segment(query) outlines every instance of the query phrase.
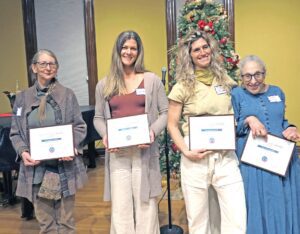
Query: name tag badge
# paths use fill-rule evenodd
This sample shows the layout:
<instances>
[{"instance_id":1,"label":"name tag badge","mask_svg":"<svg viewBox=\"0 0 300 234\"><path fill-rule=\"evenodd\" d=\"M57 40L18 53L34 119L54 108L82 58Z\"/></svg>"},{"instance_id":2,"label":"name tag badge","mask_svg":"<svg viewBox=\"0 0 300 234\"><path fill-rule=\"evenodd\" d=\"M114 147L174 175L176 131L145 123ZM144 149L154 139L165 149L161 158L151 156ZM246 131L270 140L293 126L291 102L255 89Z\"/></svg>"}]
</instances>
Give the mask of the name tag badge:
<instances>
[{"instance_id":1,"label":"name tag badge","mask_svg":"<svg viewBox=\"0 0 300 234\"><path fill-rule=\"evenodd\" d=\"M277 95L272 95L274 96L268 96L269 101L272 102L281 102L281 98Z\"/></svg>"},{"instance_id":2,"label":"name tag badge","mask_svg":"<svg viewBox=\"0 0 300 234\"><path fill-rule=\"evenodd\" d=\"M220 86L216 86L214 87L216 92L218 95L225 94L227 93L225 89L221 86L219 85Z\"/></svg>"},{"instance_id":3,"label":"name tag badge","mask_svg":"<svg viewBox=\"0 0 300 234\"><path fill-rule=\"evenodd\" d=\"M17 110L16 116L17 114L17 116L21 116L22 111L22 107L18 107Z\"/></svg>"},{"instance_id":4,"label":"name tag badge","mask_svg":"<svg viewBox=\"0 0 300 234\"><path fill-rule=\"evenodd\" d=\"M140 88L136 89L136 95L145 95L145 89L143 88Z\"/></svg>"}]
</instances>

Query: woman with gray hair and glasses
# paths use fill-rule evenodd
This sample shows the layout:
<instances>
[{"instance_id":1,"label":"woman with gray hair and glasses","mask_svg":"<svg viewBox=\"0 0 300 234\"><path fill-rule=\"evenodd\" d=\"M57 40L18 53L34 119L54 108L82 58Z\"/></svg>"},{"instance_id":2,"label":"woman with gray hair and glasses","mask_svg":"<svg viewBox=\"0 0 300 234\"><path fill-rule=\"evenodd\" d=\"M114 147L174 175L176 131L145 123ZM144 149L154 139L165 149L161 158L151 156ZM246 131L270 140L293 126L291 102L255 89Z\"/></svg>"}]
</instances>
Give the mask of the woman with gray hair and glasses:
<instances>
[{"instance_id":1,"label":"woman with gray hair and glasses","mask_svg":"<svg viewBox=\"0 0 300 234\"><path fill-rule=\"evenodd\" d=\"M288 234L296 234L300 233L300 160L295 148L285 177L276 174L241 162L240 167L244 182L247 210L247 233L250 234ZM235 117L237 124L237 154L240 159L243 149L244 149L248 135L255 137L262 137L266 138L268 133L292 141L300 141L300 136L299 132L295 126L290 124L285 117L285 96L283 92L279 87L272 85L266 84L266 68L264 63L257 55L250 55L243 58L239 63L242 86L232 90L232 101ZM254 150L253 155L258 154Z\"/></svg>"},{"instance_id":2,"label":"woman with gray hair and glasses","mask_svg":"<svg viewBox=\"0 0 300 234\"><path fill-rule=\"evenodd\" d=\"M63 86L57 81L56 77L59 65L55 55L51 50L42 49L35 54L32 60L31 69L35 82L33 86L17 94L13 109L13 114L11 127L10 138L20 161L20 167L16 195L26 198L33 203L35 214L40 226L40 233L75 233L74 208L76 190L82 187L87 180L86 170L82 157L78 154L82 153L82 143L86 135L86 125L82 117L78 103L74 93L72 90ZM75 157L64 156L58 159L38 160L34 160L31 156L31 151L29 143L29 129L64 124L72 124L73 128L74 146Z\"/></svg>"}]
</instances>

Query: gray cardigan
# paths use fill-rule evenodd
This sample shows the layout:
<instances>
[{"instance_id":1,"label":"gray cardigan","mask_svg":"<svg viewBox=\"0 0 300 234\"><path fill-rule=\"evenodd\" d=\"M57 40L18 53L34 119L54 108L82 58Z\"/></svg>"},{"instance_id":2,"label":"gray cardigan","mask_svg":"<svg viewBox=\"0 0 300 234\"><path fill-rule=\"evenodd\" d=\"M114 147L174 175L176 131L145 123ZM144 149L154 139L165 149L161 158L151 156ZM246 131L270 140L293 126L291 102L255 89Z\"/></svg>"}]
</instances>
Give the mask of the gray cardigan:
<instances>
[{"instance_id":1,"label":"gray cardigan","mask_svg":"<svg viewBox=\"0 0 300 234\"><path fill-rule=\"evenodd\" d=\"M167 121L168 102L164 88L160 79L154 74L147 71L144 75L145 99L145 111L148 115L149 127L155 134L158 137L162 130L166 127ZM149 148L142 150L142 155L141 196L141 201L147 201L151 198L161 195L161 178L159 162L159 148L158 139L156 139ZM106 80L105 78L98 82L96 89L96 103L95 110L94 125L98 133L103 137L106 133L106 120L112 117L111 115L108 101L104 99L103 91ZM109 153L106 151L105 160L105 170L104 193L104 200L107 201L111 200L110 188Z\"/></svg>"},{"instance_id":2,"label":"gray cardigan","mask_svg":"<svg viewBox=\"0 0 300 234\"><path fill-rule=\"evenodd\" d=\"M37 96L37 92L36 85L34 85L17 95L13 110L14 115L12 119L10 137L13 146L17 153L18 160L21 153L25 150L29 151L29 139L27 121L28 114L32 111L32 107L39 106L40 100ZM86 135L86 125L82 117L77 100L72 90L64 87L56 80L56 85L53 91L50 95L50 99L52 99L59 105L61 112L61 119L55 120L61 124L73 124L74 140L74 144L75 148L82 152L82 146L81 144ZM78 156L72 161L64 161L63 164L68 183L68 189L71 195L75 194L77 188L81 188L87 180L86 168L84 166L82 158ZM32 190L34 167L24 165L23 161L21 161L16 194L19 196L24 197L32 201Z\"/></svg>"}]
</instances>

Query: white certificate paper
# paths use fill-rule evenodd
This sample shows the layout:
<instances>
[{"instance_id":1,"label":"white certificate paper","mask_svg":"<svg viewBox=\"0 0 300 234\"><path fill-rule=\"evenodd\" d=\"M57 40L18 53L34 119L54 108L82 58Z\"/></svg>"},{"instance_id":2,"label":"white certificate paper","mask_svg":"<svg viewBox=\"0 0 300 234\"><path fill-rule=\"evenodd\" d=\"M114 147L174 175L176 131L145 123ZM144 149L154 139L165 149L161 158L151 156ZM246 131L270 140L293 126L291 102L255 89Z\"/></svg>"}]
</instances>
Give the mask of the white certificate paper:
<instances>
[{"instance_id":1,"label":"white certificate paper","mask_svg":"<svg viewBox=\"0 0 300 234\"><path fill-rule=\"evenodd\" d=\"M262 137L256 137L254 140L250 131L241 159L242 162L255 166L282 176L285 176L295 145L295 142L289 141L270 134L267 135L267 139Z\"/></svg>"},{"instance_id":2,"label":"white certificate paper","mask_svg":"<svg viewBox=\"0 0 300 234\"><path fill-rule=\"evenodd\" d=\"M70 124L66 125L60 125L47 127L35 128L29 129L30 143L30 151L31 157L35 160L43 160L59 158L64 157L74 156L73 126Z\"/></svg>"},{"instance_id":3,"label":"white certificate paper","mask_svg":"<svg viewBox=\"0 0 300 234\"><path fill-rule=\"evenodd\" d=\"M143 114L139 115L125 117L117 118L107 120L107 128L108 144L108 148L117 148L130 146L134 145L145 144L149 144L150 142L149 128L147 114Z\"/></svg>"},{"instance_id":4,"label":"white certificate paper","mask_svg":"<svg viewBox=\"0 0 300 234\"><path fill-rule=\"evenodd\" d=\"M236 146L235 139L235 134L234 115L217 115L215 116L193 116L189 117L189 146L190 150L198 149L217 150L235 150Z\"/></svg>"}]
</instances>

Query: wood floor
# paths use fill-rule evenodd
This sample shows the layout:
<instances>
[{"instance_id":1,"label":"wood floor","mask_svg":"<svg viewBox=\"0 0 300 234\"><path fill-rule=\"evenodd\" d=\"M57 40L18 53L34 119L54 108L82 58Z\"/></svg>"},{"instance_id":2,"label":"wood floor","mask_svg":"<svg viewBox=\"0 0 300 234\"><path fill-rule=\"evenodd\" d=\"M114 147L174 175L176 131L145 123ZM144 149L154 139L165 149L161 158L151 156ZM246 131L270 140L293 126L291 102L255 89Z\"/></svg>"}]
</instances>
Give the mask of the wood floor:
<instances>
[{"instance_id":1,"label":"wood floor","mask_svg":"<svg viewBox=\"0 0 300 234\"><path fill-rule=\"evenodd\" d=\"M81 190L77 193L76 198L75 216L77 231L78 234L92 233L103 234L108 234L110 225L110 202L103 202L103 180L104 176L103 161L104 161L103 157L96 157L97 167L94 169L88 169L89 183ZM38 233L39 229L37 222L35 219L28 221L22 220L20 217L20 202L15 205L11 206L0 207L0 234L33 234ZM187 234L187 223L185 209L183 200L172 200L173 225L179 225ZM161 226L168 224L168 217L167 200L162 200L159 204L159 218Z\"/></svg>"}]
</instances>

